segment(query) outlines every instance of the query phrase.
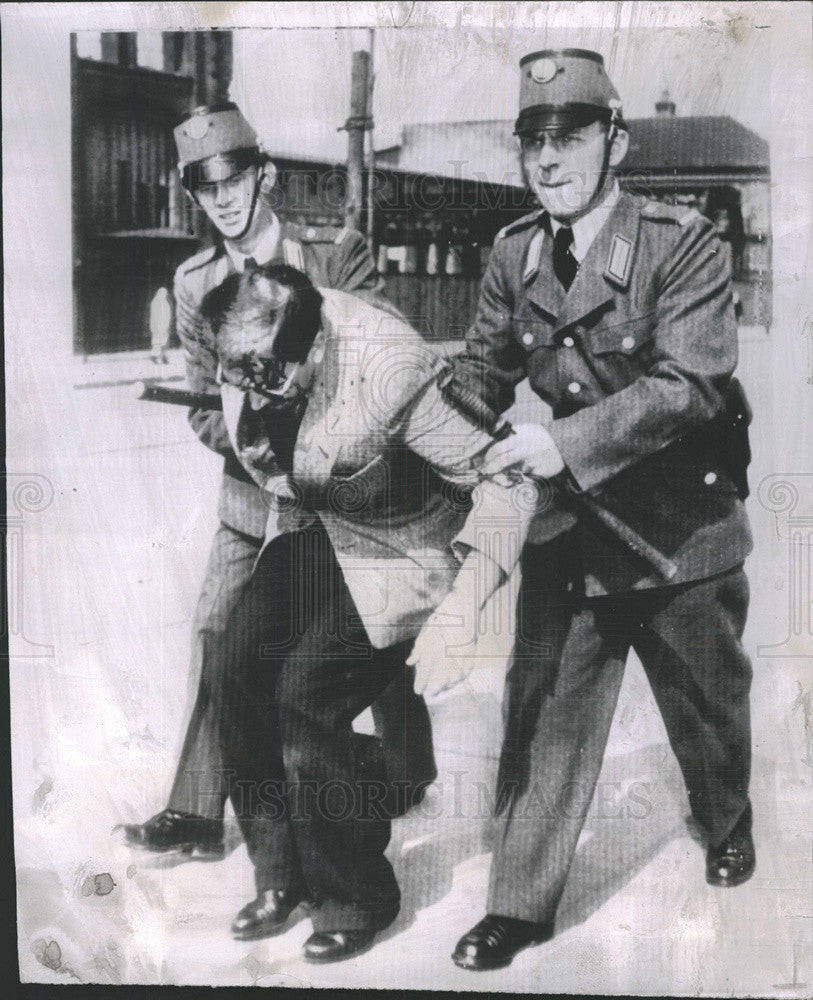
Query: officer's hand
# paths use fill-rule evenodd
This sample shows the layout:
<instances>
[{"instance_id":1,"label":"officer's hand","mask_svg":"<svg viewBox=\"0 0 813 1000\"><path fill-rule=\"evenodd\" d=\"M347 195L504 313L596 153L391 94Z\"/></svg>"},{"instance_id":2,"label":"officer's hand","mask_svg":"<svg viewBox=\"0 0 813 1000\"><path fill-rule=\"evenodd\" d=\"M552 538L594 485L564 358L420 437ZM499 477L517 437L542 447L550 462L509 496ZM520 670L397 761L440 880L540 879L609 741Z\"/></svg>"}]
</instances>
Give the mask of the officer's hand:
<instances>
[{"instance_id":1,"label":"officer's hand","mask_svg":"<svg viewBox=\"0 0 813 1000\"><path fill-rule=\"evenodd\" d=\"M472 656L476 639L476 606L473 599L468 601L462 592L453 591L439 606L424 625L416 640L406 663L415 667L415 692L432 698L462 682L469 674L472 668Z\"/></svg>"},{"instance_id":2,"label":"officer's hand","mask_svg":"<svg viewBox=\"0 0 813 1000\"><path fill-rule=\"evenodd\" d=\"M552 478L564 469L565 464L557 447L548 431L541 424L520 424L514 426L514 433L491 446L486 453L482 469L483 473L492 476L509 469L516 469L526 474L543 478Z\"/></svg>"}]
</instances>

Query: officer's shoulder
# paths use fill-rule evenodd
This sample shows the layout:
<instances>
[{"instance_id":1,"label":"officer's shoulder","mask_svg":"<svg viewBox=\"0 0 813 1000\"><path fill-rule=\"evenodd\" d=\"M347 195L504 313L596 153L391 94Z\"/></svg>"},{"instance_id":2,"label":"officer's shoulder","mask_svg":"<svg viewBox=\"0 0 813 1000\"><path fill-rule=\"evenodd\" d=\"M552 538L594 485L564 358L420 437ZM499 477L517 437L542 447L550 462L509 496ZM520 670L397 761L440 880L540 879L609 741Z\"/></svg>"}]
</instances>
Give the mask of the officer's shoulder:
<instances>
[{"instance_id":1,"label":"officer's shoulder","mask_svg":"<svg viewBox=\"0 0 813 1000\"><path fill-rule=\"evenodd\" d=\"M180 264L175 273L175 284L185 286L201 283L205 283L206 277L212 266L217 264L218 260L223 256L223 249L215 245L206 248Z\"/></svg>"},{"instance_id":2,"label":"officer's shoulder","mask_svg":"<svg viewBox=\"0 0 813 1000\"><path fill-rule=\"evenodd\" d=\"M317 244L338 246L352 242L352 237L360 235L347 227L316 225L311 226L290 224L288 228L290 235L304 244Z\"/></svg>"},{"instance_id":3,"label":"officer's shoulder","mask_svg":"<svg viewBox=\"0 0 813 1000\"><path fill-rule=\"evenodd\" d=\"M696 208L683 205L671 205L649 199L640 209L640 218L645 221L668 226L677 226L683 228L694 225L700 222L707 221Z\"/></svg>"},{"instance_id":4,"label":"officer's shoulder","mask_svg":"<svg viewBox=\"0 0 813 1000\"><path fill-rule=\"evenodd\" d=\"M538 222L542 215L544 210L540 208L510 223L501 229L496 235L495 240L495 244L509 237L527 232L533 228Z\"/></svg>"}]
</instances>

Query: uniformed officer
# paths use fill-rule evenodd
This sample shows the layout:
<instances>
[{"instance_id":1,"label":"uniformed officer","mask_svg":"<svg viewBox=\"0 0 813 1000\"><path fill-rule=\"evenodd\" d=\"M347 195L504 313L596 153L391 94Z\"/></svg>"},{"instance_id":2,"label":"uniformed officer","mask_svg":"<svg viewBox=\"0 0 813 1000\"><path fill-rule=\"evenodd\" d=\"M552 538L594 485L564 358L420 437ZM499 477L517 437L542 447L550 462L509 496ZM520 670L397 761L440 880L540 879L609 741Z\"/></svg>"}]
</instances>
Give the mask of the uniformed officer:
<instances>
[{"instance_id":1,"label":"uniformed officer","mask_svg":"<svg viewBox=\"0 0 813 1000\"><path fill-rule=\"evenodd\" d=\"M303 228L278 220L267 197L275 183L275 168L260 148L254 131L233 102L197 108L175 131L182 183L219 232L223 240L182 264L175 275L176 327L185 352L188 383L193 392L218 392L218 355L199 311L204 298L230 275L277 259L302 269L318 284L377 298L381 283L361 235L333 228ZM189 420L201 442L225 458L218 513L220 518L193 624L192 677L199 678L228 623L261 549L268 513L259 491L233 453L221 411L190 410ZM228 792L218 742L218 728L208 691L201 684L189 723L167 808L143 824L124 826L129 843L153 851L179 851L202 858L223 855L223 811ZM388 776L405 784L417 800L436 775L428 711L403 674L372 707L376 728L383 736ZM232 930L240 937L257 937L277 925L289 902L270 892L252 902L238 917ZM217 665L208 664L207 675L216 675Z\"/></svg>"},{"instance_id":2,"label":"uniformed officer","mask_svg":"<svg viewBox=\"0 0 813 1000\"><path fill-rule=\"evenodd\" d=\"M492 450L494 469L511 462L527 473L556 480L570 491L588 491L670 558L677 571L671 579L661 577L587 516L578 515L548 543L526 545L518 613L518 633L506 683L505 732L498 779L498 817L485 918L460 940L452 958L461 968L484 969L508 965L518 950L548 938L597 780L628 654L633 647L644 666L687 786L692 813L707 835L707 882L730 887L749 879L755 867L749 796L751 666L741 644L749 587L742 566L752 544L743 502L747 459L747 406L731 377L738 357L729 265L712 224L697 213L621 193L613 173L629 145L621 105L598 54L579 49L534 52L521 60L520 112L516 124L524 172L542 208L500 232L489 261L461 368L498 412L510 405L516 386L524 377L552 410L551 426L523 425Z\"/></svg>"}]
</instances>

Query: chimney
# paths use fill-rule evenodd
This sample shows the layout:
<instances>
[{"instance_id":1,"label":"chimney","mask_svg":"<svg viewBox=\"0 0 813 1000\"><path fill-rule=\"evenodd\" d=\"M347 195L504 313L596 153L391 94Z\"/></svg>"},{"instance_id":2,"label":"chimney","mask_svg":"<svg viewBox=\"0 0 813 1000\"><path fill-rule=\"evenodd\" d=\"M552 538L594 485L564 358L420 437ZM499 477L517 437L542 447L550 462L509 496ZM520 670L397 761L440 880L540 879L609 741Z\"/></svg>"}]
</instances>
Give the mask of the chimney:
<instances>
[{"instance_id":1,"label":"chimney","mask_svg":"<svg viewBox=\"0 0 813 1000\"><path fill-rule=\"evenodd\" d=\"M676 105L671 99L668 89L663 89L660 100L656 102L655 107L657 117L674 117L676 114Z\"/></svg>"}]
</instances>

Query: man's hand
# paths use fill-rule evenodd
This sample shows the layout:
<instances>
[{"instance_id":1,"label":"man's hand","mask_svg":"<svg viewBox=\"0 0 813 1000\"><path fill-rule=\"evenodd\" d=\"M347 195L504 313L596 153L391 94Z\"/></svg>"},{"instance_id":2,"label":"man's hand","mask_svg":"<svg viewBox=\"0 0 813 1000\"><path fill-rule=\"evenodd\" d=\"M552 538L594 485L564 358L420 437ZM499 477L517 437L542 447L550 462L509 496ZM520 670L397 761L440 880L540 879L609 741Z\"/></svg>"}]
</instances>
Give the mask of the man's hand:
<instances>
[{"instance_id":1,"label":"man's hand","mask_svg":"<svg viewBox=\"0 0 813 1000\"><path fill-rule=\"evenodd\" d=\"M486 453L482 470L487 475L492 476L509 469L515 469L528 475L544 478L551 478L564 470L565 464L559 451L547 429L539 424L520 424L514 426L514 433L491 446Z\"/></svg>"},{"instance_id":2,"label":"man's hand","mask_svg":"<svg viewBox=\"0 0 813 1000\"><path fill-rule=\"evenodd\" d=\"M478 613L473 593L470 600L465 598L465 588L461 591L452 591L425 623L406 662L415 668L416 674L414 686L416 693L434 697L464 681L472 669L471 656L476 639L476 624Z\"/></svg>"}]
</instances>

